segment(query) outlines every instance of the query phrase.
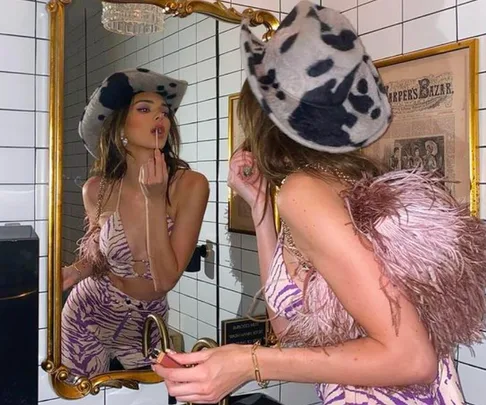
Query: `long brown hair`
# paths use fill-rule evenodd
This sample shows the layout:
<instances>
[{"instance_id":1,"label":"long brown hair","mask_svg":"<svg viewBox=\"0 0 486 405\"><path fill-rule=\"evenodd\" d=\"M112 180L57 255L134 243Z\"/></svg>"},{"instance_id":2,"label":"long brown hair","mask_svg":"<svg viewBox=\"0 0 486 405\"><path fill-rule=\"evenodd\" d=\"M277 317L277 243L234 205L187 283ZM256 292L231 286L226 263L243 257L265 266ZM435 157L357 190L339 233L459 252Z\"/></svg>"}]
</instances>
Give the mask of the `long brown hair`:
<instances>
[{"instance_id":1,"label":"long brown hair","mask_svg":"<svg viewBox=\"0 0 486 405\"><path fill-rule=\"evenodd\" d=\"M286 135L277 127L263 110L253 93L247 81L245 81L239 96L238 108L237 112L245 137L242 148L252 152L259 170L268 181L270 186L279 187L285 177L299 169L321 178L328 178L333 175L317 169L317 165L329 169L330 173L341 173L353 179L359 179L366 173L377 176L382 171L377 163L372 161L359 151L339 154L328 153L311 149L296 142Z\"/></svg>"}]
</instances>

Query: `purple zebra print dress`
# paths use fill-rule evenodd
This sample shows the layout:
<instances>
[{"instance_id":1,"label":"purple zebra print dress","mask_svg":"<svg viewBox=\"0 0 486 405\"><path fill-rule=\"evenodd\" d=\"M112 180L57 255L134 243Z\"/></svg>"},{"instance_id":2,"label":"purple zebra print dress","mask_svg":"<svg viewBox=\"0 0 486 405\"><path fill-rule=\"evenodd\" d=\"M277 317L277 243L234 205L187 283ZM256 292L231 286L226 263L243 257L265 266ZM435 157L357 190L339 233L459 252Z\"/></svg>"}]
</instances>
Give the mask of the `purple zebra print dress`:
<instances>
[{"instance_id":1,"label":"purple zebra print dress","mask_svg":"<svg viewBox=\"0 0 486 405\"><path fill-rule=\"evenodd\" d=\"M413 389L394 390L385 388L368 388L330 384L316 384L316 392L323 405L461 405L465 404L458 378L452 359L447 357L441 359L439 363L439 372L436 381L425 389L421 389L420 393ZM303 294L300 288L291 278L288 273L283 256L285 238L283 230L279 236L278 242L272 262L270 275L264 290L267 305L278 315L284 317L292 323L296 318L298 311L302 309L304 303ZM333 323L330 318L329 323Z\"/></svg>"},{"instance_id":2,"label":"purple zebra print dress","mask_svg":"<svg viewBox=\"0 0 486 405\"><path fill-rule=\"evenodd\" d=\"M148 314L158 314L167 321L169 306L166 298L150 301L137 300L121 291L113 285L107 274L99 278L88 277L84 279L73 288L62 310L61 335L61 352L62 364L68 367L73 375L90 377L108 372L110 360L116 357L125 369L134 369L148 366L152 363L142 355L142 334L144 322ZM121 189L120 185L116 210L106 221L99 231L99 249L106 258L112 273L119 277L152 279L148 262L146 262L146 272L140 275L133 270L134 260L128 244L119 212ZM153 345L161 341L156 326L152 326L151 341ZM171 218L167 216L169 235L174 224Z\"/></svg>"}]
</instances>

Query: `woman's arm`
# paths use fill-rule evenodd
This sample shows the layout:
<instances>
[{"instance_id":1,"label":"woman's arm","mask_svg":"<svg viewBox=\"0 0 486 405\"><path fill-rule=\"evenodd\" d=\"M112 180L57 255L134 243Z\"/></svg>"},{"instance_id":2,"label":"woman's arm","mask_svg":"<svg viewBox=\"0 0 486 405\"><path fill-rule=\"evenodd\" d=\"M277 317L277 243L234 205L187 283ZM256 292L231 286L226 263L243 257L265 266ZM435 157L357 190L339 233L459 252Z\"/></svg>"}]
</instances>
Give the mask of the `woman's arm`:
<instances>
[{"instance_id":1,"label":"woman's arm","mask_svg":"<svg viewBox=\"0 0 486 405\"><path fill-rule=\"evenodd\" d=\"M438 363L436 353L414 307L401 295L400 300L400 322L397 335L392 319L389 302L380 285L381 272L371 250L365 248L353 230L349 215L335 189L320 180L301 173L297 173L290 176L280 191L278 205L280 214L290 228L295 244L325 279L344 307L366 331L366 337L348 341L340 345L323 348L289 348L281 349L260 347L255 351L262 379L312 383L331 383L369 387L401 386L430 383L436 378ZM214 403L246 382L255 379L250 346L228 345L219 348L188 354L174 354L172 358L184 365L196 364L196 367L171 369L156 365L153 369L165 380L169 393L181 401L200 403ZM234 367L227 367L228 357ZM388 286L390 293L399 293Z\"/></svg>"},{"instance_id":2,"label":"woman's arm","mask_svg":"<svg viewBox=\"0 0 486 405\"><path fill-rule=\"evenodd\" d=\"M351 220L342 200L333 187L322 181L302 173L296 173L287 180L279 195L279 212L290 228L296 246L313 264L329 285L347 311L366 331L367 337L347 342L339 346L327 347L325 352L321 349L288 349L280 352L270 349L257 350L262 378L303 382L319 382L371 386L406 385L431 382L437 375L437 358L425 328L421 323L416 310L404 297L400 295L400 324L397 334L392 322L389 302L380 285L381 272L372 251L362 245L351 224ZM390 292L400 294L388 286Z\"/></svg>"},{"instance_id":3,"label":"woman's arm","mask_svg":"<svg viewBox=\"0 0 486 405\"><path fill-rule=\"evenodd\" d=\"M276 230L274 220L274 213L270 197L267 197L265 202L263 202L255 206L252 210L252 217L256 233L258 254L261 280L264 286L268 277L268 272L273 256L277 241Z\"/></svg>"},{"instance_id":4,"label":"woman's arm","mask_svg":"<svg viewBox=\"0 0 486 405\"><path fill-rule=\"evenodd\" d=\"M277 240L273 206L270 197L267 197L265 203L257 204L252 210L252 216L255 228L257 245L258 256L260 272L260 279L262 287L265 287L269 275L274 253L276 248ZM288 326L288 321L284 318L276 315L267 304L267 311L270 318L273 331L277 337ZM264 212L266 203L266 212Z\"/></svg>"},{"instance_id":5,"label":"woman's arm","mask_svg":"<svg viewBox=\"0 0 486 405\"><path fill-rule=\"evenodd\" d=\"M177 202L176 215L173 219L175 224L171 235L169 236L167 220L167 203L165 198L151 199L146 199L147 246L151 271L154 281L155 291L168 292L175 286L189 262L194 252L197 242L209 196L209 183L203 175L192 171L185 171L178 181L177 188L177 195L172 197Z\"/></svg>"},{"instance_id":6,"label":"woman's arm","mask_svg":"<svg viewBox=\"0 0 486 405\"><path fill-rule=\"evenodd\" d=\"M271 199L267 192L267 181L263 178L258 169L251 152L240 149L232 156L229 167L228 178L228 185L250 206L256 234L257 245L260 273L260 279L262 287L264 287L268 278L271 264L275 250L277 241L274 219L274 213ZM277 335L286 328L288 323L286 319L280 317L276 317L273 311L267 305L267 310L270 317L273 330ZM250 176L244 174L244 170L249 167L253 168Z\"/></svg>"},{"instance_id":7,"label":"woman's arm","mask_svg":"<svg viewBox=\"0 0 486 405\"><path fill-rule=\"evenodd\" d=\"M84 279L90 276L92 272L91 266L83 259L76 262L62 268L63 291L67 290Z\"/></svg>"}]
</instances>

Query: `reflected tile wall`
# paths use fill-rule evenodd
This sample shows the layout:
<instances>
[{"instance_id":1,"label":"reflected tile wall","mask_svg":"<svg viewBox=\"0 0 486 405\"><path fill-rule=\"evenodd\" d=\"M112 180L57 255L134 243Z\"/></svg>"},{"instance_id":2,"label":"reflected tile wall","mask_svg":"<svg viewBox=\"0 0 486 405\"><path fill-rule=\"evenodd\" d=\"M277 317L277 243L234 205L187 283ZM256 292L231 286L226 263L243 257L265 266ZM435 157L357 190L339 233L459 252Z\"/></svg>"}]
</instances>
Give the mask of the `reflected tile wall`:
<instances>
[{"instance_id":1,"label":"reflected tile wall","mask_svg":"<svg viewBox=\"0 0 486 405\"><path fill-rule=\"evenodd\" d=\"M244 78L238 50L239 42L238 27L223 23L219 25L220 73L219 124L215 119L215 93L211 90L210 81L216 79L216 59L209 44L215 39L214 23L200 16L183 19L171 19L164 34L146 39L117 39L117 45L110 55L94 46L88 51L91 58L104 53L93 70L91 87L97 84L111 69L144 66L186 79L192 84L179 114L183 142L183 155L196 169L204 172L211 180L211 203L203 225L200 241L214 240L218 231L221 244L220 278L221 318L238 316L251 300L256 286L257 263L254 238L235 234L228 234L226 230L227 192L227 95L238 91ZM48 165L47 97L48 67L48 18L43 1L5 0L7 4L0 16L0 47L6 56L0 60L0 119L3 125L0 136L0 223L17 222L33 225L40 235L43 248L40 260L40 290L45 293ZM451 41L474 37L480 38L480 136L482 217L486 218L486 184L485 175L486 126L485 122L486 96L486 26L483 19L486 9L486 0L322 0L322 5L336 8L345 13L357 28L374 60ZM203 271L196 275L184 277L170 297L172 309L171 324L184 332L187 344L191 344L200 333L215 336L216 290L214 260L203 265ZM471 356L468 350L458 350L459 371L467 400L471 405L486 405L486 360L483 346L476 347L476 357ZM116 397L117 403L131 405L167 402L166 394L162 384L136 392L112 390L76 402L88 405L106 405ZM285 404L294 405L296 397L304 405L317 402L312 387L302 384L274 384L266 391ZM282 18L292 9L297 0L241 0L232 2L233 7L265 7ZM57 405L69 402L57 398L50 388L45 373L40 369L40 402ZM45 355L45 294L41 294L39 363ZM218 179L216 163L211 161L218 124L220 132L220 158ZM73 105L83 103L86 95L74 92L72 98ZM254 391L257 387L250 383L242 391ZM215 204L219 204L219 218L215 217ZM92 35L107 35L98 29ZM73 108L72 127L75 123L76 112ZM111 59L117 51L120 58ZM198 141L211 142L199 146ZM216 188L220 198L216 200Z\"/></svg>"}]
</instances>

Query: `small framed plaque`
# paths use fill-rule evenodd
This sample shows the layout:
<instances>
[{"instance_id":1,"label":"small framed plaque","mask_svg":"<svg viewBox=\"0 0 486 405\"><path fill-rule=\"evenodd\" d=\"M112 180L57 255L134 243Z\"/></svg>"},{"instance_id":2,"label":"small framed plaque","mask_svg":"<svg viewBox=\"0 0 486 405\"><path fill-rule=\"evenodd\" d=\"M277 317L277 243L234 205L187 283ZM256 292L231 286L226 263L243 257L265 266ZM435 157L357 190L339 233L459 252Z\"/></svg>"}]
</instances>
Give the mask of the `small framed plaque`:
<instances>
[{"instance_id":1,"label":"small framed plaque","mask_svg":"<svg viewBox=\"0 0 486 405\"><path fill-rule=\"evenodd\" d=\"M237 318L225 320L221 322L222 334L222 345L231 344L252 344L259 340L262 345L266 346L268 342L268 338L271 331L271 326L267 316L266 315L254 316L254 320L247 318Z\"/></svg>"}]
</instances>

